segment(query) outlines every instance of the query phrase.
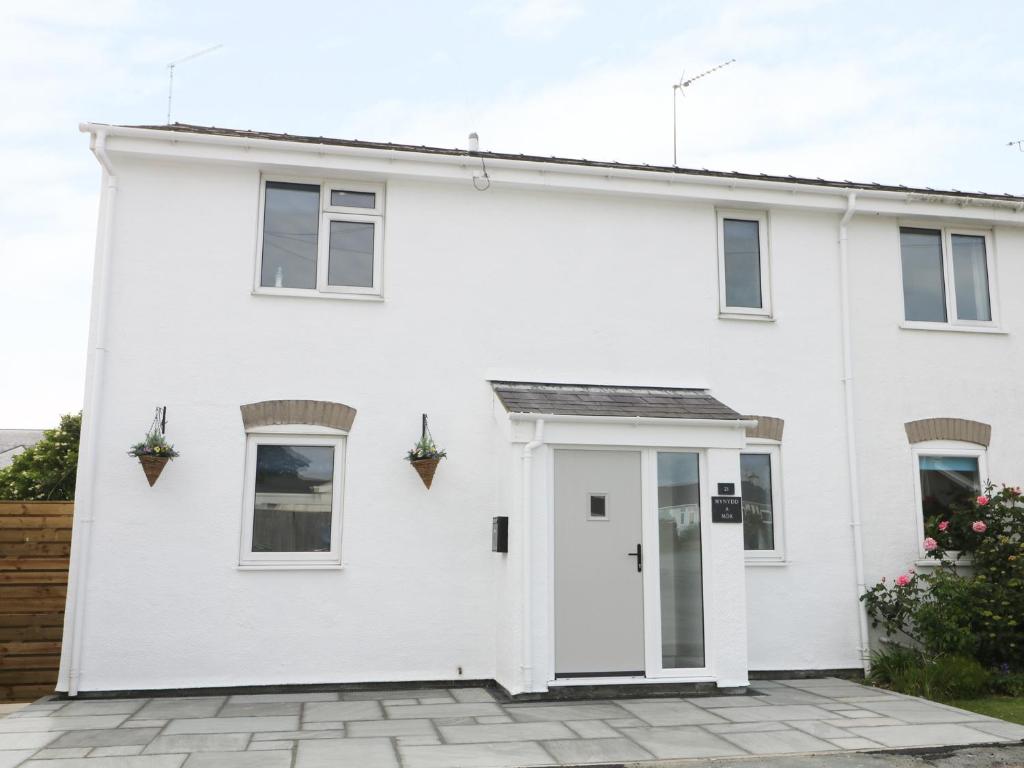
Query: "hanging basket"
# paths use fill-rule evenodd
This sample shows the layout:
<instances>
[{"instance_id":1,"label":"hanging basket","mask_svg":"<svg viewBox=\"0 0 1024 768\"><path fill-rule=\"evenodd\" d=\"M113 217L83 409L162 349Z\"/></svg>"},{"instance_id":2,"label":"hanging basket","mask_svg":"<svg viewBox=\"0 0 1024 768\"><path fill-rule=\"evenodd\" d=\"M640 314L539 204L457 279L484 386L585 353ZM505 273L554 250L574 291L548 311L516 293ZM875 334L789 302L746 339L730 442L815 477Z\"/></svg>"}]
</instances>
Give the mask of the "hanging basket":
<instances>
[{"instance_id":1,"label":"hanging basket","mask_svg":"<svg viewBox=\"0 0 1024 768\"><path fill-rule=\"evenodd\" d=\"M430 489L436 469L440 461L440 458L423 459L413 460L410 462L420 477L427 489Z\"/></svg>"},{"instance_id":2,"label":"hanging basket","mask_svg":"<svg viewBox=\"0 0 1024 768\"><path fill-rule=\"evenodd\" d=\"M163 456L139 456L138 458L150 486L154 485L170 458Z\"/></svg>"}]
</instances>

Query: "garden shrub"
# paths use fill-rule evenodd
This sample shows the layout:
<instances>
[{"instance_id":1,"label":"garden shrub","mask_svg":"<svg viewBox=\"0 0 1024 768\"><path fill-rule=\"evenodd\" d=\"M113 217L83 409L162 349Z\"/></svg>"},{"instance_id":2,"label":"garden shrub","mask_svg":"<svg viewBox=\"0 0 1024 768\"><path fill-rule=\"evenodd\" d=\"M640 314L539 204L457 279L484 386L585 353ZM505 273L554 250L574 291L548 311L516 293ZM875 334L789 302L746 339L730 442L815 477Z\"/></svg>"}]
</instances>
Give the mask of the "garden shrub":
<instances>
[{"instance_id":1,"label":"garden shrub","mask_svg":"<svg viewBox=\"0 0 1024 768\"><path fill-rule=\"evenodd\" d=\"M889 641L903 642L921 650L924 662L953 657L976 659L984 668L1001 668L1005 687L1021 686L1014 674L1024 672L1024 503L1021 488L989 485L983 494L944 517L934 516L925 521L924 549L939 564L925 574L911 570L889 583L884 579L861 596L874 626L881 629ZM965 679L973 674L963 664L949 662L942 674ZM898 663L905 663L907 658L897 656Z\"/></svg>"},{"instance_id":2,"label":"garden shrub","mask_svg":"<svg viewBox=\"0 0 1024 768\"><path fill-rule=\"evenodd\" d=\"M929 658L919 650L897 645L873 653L871 670L867 679L873 684L907 694L938 700L969 699L985 694L992 686L993 679L992 674L973 658L953 655L945 655Z\"/></svg>"}]
</instances>

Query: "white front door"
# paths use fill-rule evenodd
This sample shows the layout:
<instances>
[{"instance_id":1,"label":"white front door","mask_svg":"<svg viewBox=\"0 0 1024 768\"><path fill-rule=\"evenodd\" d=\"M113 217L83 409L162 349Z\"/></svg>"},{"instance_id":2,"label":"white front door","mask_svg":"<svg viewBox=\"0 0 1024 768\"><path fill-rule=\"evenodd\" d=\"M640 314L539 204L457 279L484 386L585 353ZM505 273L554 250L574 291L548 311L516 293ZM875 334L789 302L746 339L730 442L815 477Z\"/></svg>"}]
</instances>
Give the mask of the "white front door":
<instances>
[{"instance_id":1,"label":"white front door","mask_svg":"<svg viewBox=\"0 0 1024 768\"><path fill-rule=\"evenodd\" d=\"M644 613L641 535L642 527L641 453L637 450L555 450L554 455L555 677L598 677L622 675L643 676L645 668L644 643Z\"/></svg>"}]
</instances>

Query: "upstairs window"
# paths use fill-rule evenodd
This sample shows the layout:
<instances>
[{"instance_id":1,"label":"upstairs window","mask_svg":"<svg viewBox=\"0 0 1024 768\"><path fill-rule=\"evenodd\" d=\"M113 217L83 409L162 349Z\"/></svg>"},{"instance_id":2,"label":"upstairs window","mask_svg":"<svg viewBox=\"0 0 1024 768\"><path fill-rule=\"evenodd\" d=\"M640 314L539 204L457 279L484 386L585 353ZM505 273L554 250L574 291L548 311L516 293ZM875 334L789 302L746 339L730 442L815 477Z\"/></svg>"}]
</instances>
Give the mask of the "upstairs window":
<instances>
[{"instance_id":1,"label":"upstairs window","mask_svg":"<svg viewBox=\"0 0 1024 768\"><path fill-rule=\"evenodd\" d=\"M905 320L909 323L972 325L992 325L994 318L990 282L992 272L990 243L988 233L979 232L902 227L900 237Z\"/></svg>"},{"instance_id":2,"label":"upstairs window","mask_svg":"<svg viewBox=\"0 0 1024 768\"><path fill-rule=\"evenodd\" d=\"M265 179L262 184L257 292L296 295L328 294L372 297L381 295L383 217L383 186L349 182L308 182L289 180Z\"/></svg>"},{"instance_id":3,"label":"upstairs window","mask_svg":"<svg viewBox=\"0 0 1024 768\"><path fill-rule=\"evenodd\" d=\"M767 237L767 218L765 214L740 211L720 211L718 216L719 224L719 257L720 313L724 315L767 316L771 315Z\"/></svg>"}]
</instances>

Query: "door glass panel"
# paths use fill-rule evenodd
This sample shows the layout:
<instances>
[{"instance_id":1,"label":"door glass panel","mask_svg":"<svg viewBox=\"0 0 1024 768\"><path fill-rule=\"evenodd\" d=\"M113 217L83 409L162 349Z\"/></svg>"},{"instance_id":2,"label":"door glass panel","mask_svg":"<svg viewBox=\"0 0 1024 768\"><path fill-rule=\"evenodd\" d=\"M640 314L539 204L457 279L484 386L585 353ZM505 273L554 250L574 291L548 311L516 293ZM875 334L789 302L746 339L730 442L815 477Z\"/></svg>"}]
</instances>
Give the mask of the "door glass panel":
<instances>
[{"instance_id":1,"label":"door glass panel","mask_svg":"<svg viewBox=\"0 0 1024 768\"><path fill-rule=\"evenodd\" d=\"M659 452L657 458L662 663L663 669L705 667L700 515L698 453Z\"/></svg>"}]
</instances>

